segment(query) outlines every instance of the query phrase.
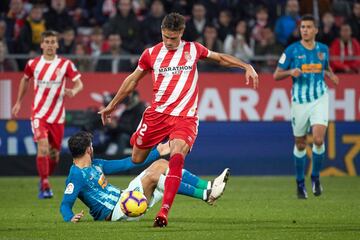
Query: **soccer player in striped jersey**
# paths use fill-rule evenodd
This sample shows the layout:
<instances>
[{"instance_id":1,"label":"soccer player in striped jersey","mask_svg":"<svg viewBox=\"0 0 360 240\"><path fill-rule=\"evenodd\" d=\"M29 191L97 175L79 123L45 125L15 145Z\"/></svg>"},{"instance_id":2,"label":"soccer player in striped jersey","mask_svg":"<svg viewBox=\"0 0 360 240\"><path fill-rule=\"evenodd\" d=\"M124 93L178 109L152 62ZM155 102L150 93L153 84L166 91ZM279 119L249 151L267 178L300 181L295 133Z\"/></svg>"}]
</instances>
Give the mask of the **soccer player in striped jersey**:
<instances>
[{"instance_id":1,"label":"soccer player in striped jersey","mask_svg":"<svg viewBox=\"0 0 360 240\"><path fill-rule=\"evenodd\" d=\"M253 87L258 88L258 75L251 65L229 55L210 51L198 42L188 42L181 39L185 28L185 18L177 13L170 13L164 17L161 28L162 42L145 50L140 57L137 68L123 82L113 100L100 112L103 123L110 120L111 114L116 106L120 102L135 89L140 80L148 73L152 74L153 93L151 106L146 109L137 130L130 139L133 146L132 160L136 163L142 163L154 145L160 142L165 138L169 137L171 150L169 166L169 173L166 178L164 196L161 208L154 221L154 227L165 227L168 223L168 214L181 181L181 173L185 158L195 141L198 127L197 105L198 99L198 81L197 62L201 59L206 59L227 67L232 67L244 69L246 82L253 80Z\"/></svg>"},{"instance_id":2,"label":"soccer player in striped jersey","mask_svg":"<svg viewBox=\"0 0 360 240\"><path fill-rule=\"evenodd\" d=\"M311 176L312 184L312 190L315 196L321 195L322 189L319 178L320 172L325 156L325 149L324 140L328 123L328 112L329 105L328 88L325 82L325 75L335 84L338 84L339 80L337 76L333 73L329 65L329 52L327 46L315 41L315 37L318 31L314 18L310 15L306 15L302 17L300 26L301 40L287 47L279 59L278 66L274 73L275 80L281 80L291 76L293 81L292 92L292 96L291 117L293 133L295 137L295 144L293 152L293 157L295 162L297 186L297 195L299 199L307 199L307 194L305 186L304 177L306 158L306 135L310 127L312 127L313 142L312 155L312 172Z\"/></svg>"},{"instance_id":3,"label":"soccer player in striped jersey","mask_svg":"<svg viewBox=\"0 0 360 240\"><path fill-rule=\"evenodd\" d=\"M73 158L73 164L66 182L66 186L62 202L60 207L60 211L65 221L77 222L83 217L84 211L74 214L72 209L77 197L90 209L90 213L94 220L122 221L132 221L140 218L130 218L125 215L120 208L120 199L123 192L134 190L142 192L147 197L149 209L151 207L162 198L163 194L165 178L165 174L168 167L168 161L162 159L156 160L170 153L169 144L159 144L156 149L152 149L145 161L141 164L134 164L129 157L124 159L107 161L102 159L93 159L92 136L89 132L79 132L71 137L68 141L69 148ZM221 175L212 182L201 179L183 168L182 173L182 181L180 185L178 193L202 200L212 205L223 194L228 177L228 169L225 169ZM144 166L152 164L129 183L128 188L122 191L118 188L110 184L106 179L105 174L113 174Z\"/></svg>"},{"instance_id":4,"label":"soccer player in striped jersey","mask_svg":"<svg viewBox=\"0 0 360 240\"><path fill-rule=\"evenodd\" d=\"M57 56L56 52L58 48L58 34L53 31L49 30L42 33L41 38L41 43L42 55L28 61L25 67L24 74L19 85L17 101L12 109L12 114L16 117L21 107L22 101L27 91L30 80L33 79L34 85L34 99L32 104L31 125L34 136L34 141L37 142L37 154L36 161L38 173L40 177L40 186L38 198L43 199L52 198L53 194L51 188L48 178L53 172L59 160L59 154L64 133L64 123L65 117L64 96L71 98L78 94L83 88L83 84L80 78L81 76L72 62L68 59ZM66 80L73 82L73 88L66 88Z\"/></svg>"}]
</instances>

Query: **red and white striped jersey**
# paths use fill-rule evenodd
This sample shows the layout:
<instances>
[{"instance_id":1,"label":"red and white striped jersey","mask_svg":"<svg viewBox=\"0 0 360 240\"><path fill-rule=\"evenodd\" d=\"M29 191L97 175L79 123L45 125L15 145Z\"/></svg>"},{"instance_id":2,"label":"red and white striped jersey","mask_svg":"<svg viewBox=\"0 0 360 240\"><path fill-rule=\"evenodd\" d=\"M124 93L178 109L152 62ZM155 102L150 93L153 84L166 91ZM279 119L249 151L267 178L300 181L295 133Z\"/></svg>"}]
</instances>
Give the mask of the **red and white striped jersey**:
<instances>
[{"instance_id":1,"label":"red and white striped jersey","mask_svg":"<svg viewBox=\"0 0 360 240\"><path fill-rule=\"evenodd\" d=\"M43 56L38 57L28 61L25 67L24 73L26 77L34 79L34 98L32 108L32 114L31 119L42 119L49 123L64 123L65 118L64 97L64 93L66 78L75 81L79 79L81 75L77 70L74 64L68 59L56 56L53 60L49 61L45 60Z\"/></svg>"},{"instance_id":2,"label":"red and white striped jersey","mask_svg":"<svg viewBox=\"0 0 360 240\"><path fill-rule=\"evenodd\" d=\"M152 108L158 112L174 116L197 116L198 88L197 82L198 80L197 63L199 59L205 58L210 55L210 51L198 42L191 42L181 41L177 49L175 50L168 50L162 42L152 47L145 50L140 57L138 65L138 69L142 71L151 71L153 84Z\"/></svg>"}]
</instances>

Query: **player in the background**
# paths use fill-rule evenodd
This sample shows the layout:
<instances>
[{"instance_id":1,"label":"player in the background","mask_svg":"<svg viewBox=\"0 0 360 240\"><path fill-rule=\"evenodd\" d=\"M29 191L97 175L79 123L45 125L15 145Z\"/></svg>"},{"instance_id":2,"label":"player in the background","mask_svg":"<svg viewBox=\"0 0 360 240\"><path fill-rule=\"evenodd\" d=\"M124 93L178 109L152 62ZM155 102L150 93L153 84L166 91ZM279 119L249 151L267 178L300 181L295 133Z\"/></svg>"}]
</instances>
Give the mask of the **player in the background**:
<instances>
[{"instance_id":1,"label":"player in the background","mask_svg":"<svg viewBox=\"0 0 360 240\"><path fill-rule=\"evenodd\" d=\"M251 78L255 89L258 85L258 75L252 66L230 55L210 51L202 45L196 42L188 42L181 40L185 27L185 20L182 15L175 13L170 13L163 18L161 29L163 42L146 49L140 57L137 69L125 79L113 100L100 112L103 122L110 120L111 114L115 109L116 105L120 102L135 89L139 81L148 73L152 73L153 87L153 97L151 106L145 110L143 117L136 132L132 135L131 142L133 149L132 158L135 163L142 163L152 147L167 137L170 139L170 146L171 150L169 166L169 173L166 178L164 196L161 208L154 221L154 227L165 227L168 223L168 215L181 181L181 173L184 163L184 159L190 150L197 136L198 122L197 110L198 92L197 79L198 81L197 62L201 59L207 59L224 66L244 69L247 84Z\"/></svg>"},{"instance_id":2,"label":"player in the background","mask_svg":"<svg viewBox=\"0 0 360 240\"><path fill-rule=\"evenodd\" d=\"M129 221L140 218L130 218L125 215L120 208L120 199L123 192L134 190L142 192L146 197L148 201L148 206L151 207L162 198L163 194L165 178L165 174L168 167L168 161L163 159L157 160L170 152L169 144L159 144L156 149L152 150L145 161L141 164L134 164L129 157L124 159L107 161L102 159L93 159L92 136L89 132L79 132L71 137L68 141L69 149L73 157L73 164L66 182L66 187L60 209L60 211L65 221L77 222L83 217L84 211L74 214L72 208L77 198L78 198L90 209L90 213L95 220L101 220L116 221L120 220ZM212 182L201 179L183 168L182 173L182 181L178 193L202 200L212 205L223 194L228 177L228 169L225 169L221 175ZM110 184L107 180L105 174L114 174L150 164L153 163L139 175L131 181L127 189L122 191L118 188Z\"/></svg>"},{"instance_id":3,"label":"player in the background","mask_svg":"<svg viewBox=\"0 0 360 240\"><path fill-rule=\"evenodd\" d=\"M313 142L312 155L312 172L311 176L312 186L312 190L315 196L321 195L322 189L319 178L321 168L325 158L325 149L324 140L328 123L329 100L328 93L328 88L325 82L325 74L333 83L338 84L339 80L337 76L333 73L329 65L329 52L327 46L315 41L315 37L318 31L314 18L310 15L306 15L301 18L300 30L301 40L289 46L280 57L278 66L274 73L274 77L277 81L291 76L293 81L292 92L292 96L291 117L293 133L295 137L295 144L293 152L293 156L295 164L297 185L297 196L301 199L307 199L307 194L304 179L305 166L306 162L306 136L310 127L312 127Z\"/></svg>"},{"instance_id":4,"label":"player in the background","mask_svg":"<svg viewBox=\"0 0 360 240\"><path fill-rule=\"evenodd\" d=\"M32 131L34 135L34 141L37 142L37 154L36 161L38 173L40 177L40 187L38 197L41 199L52 198L53 194L51 188L48 177L52 174L59 160L59 155L64 132L65 109L64 106L64 97L73 97L81 91L83 87L80 74L73 63L68 59L57 56L58 42L58 33L49 30L42 33L41 38L41 43L42 55L28 61L25 67L24 74L20 83L16 102L12 109L12 114L16 117L21 107L23 98L25 96L30 80L33 79L34 83L34 99L32 104L31 123ZM73 88L66 88L66 79L73 82ZM26 103L27 107L29 107L29 103Z\"/></svg>"}]
</instances>

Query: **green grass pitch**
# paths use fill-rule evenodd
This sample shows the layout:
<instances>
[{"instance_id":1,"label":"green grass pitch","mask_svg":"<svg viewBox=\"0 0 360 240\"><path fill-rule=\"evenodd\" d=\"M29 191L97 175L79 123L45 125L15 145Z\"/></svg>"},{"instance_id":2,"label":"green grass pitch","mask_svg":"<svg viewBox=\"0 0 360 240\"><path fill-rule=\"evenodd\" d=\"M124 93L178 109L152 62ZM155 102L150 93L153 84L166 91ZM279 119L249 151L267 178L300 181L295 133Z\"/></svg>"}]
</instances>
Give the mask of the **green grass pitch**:
<instances>
[{"instance_id":1,"label":"green grass pitch","mask_svg":"<svg viewBox=\"0 0 360 240\"><path fill-rule=\"evenodd\" d=\"M201 201L178 195L172 209L168 227L164 229L152 228L152 221L159 207L159 203L147 213L145 217L139 222L94 222L85 207L78 199L74 207L75 213L84 208L86 214L82 222L76 224L63 222L59 210L59 206L64 188L64 176L51 178L55 196L53 200L37 200L37 177L22 177L0 178L0 239L122 239L169 239L174 240L205 239L209 240L218 239L291 239L314 239L337 240L360 239L360 179L356 177L324 177L322 182L325 190L321 197L315 197L311 194L309 180L307 184L309 196L309 200L298 200L295 196L295 185L293 177L237 177L231 176L225 193L215 206L209 206ZM110 176L109 181L116 186L126 186L131 177L124 177Z\"/></svg>"}]
</instances>

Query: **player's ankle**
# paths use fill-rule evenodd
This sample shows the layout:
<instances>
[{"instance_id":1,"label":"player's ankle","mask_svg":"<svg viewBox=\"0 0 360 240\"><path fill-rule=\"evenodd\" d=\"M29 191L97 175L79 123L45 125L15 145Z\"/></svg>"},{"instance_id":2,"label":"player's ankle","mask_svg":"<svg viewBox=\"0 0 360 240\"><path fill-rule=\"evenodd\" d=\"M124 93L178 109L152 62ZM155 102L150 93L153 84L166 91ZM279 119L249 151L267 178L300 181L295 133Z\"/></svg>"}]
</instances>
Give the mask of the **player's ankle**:
<instances>
[{"instance_id":1,"label":"player's ankle","mask_svg":"<svg viewBox=\"0 0 360 240\"><path fill-rule=\"evenodd\" d=\"M50 184L48 178L45 178L41 179L41 188L42 190L49 189L50 188Z\"/></svg>"},{"instance_id":2,"label":"player's ankle","mask_svg":"<svg viewBox=\"0 0 360 240\"><path fill-rule=\"evenodd\" d=\"M169 212L169 207L167 206L162 206L160 210L159 215L162 215L167 216Z\"/></svg>"}]
</instances>

